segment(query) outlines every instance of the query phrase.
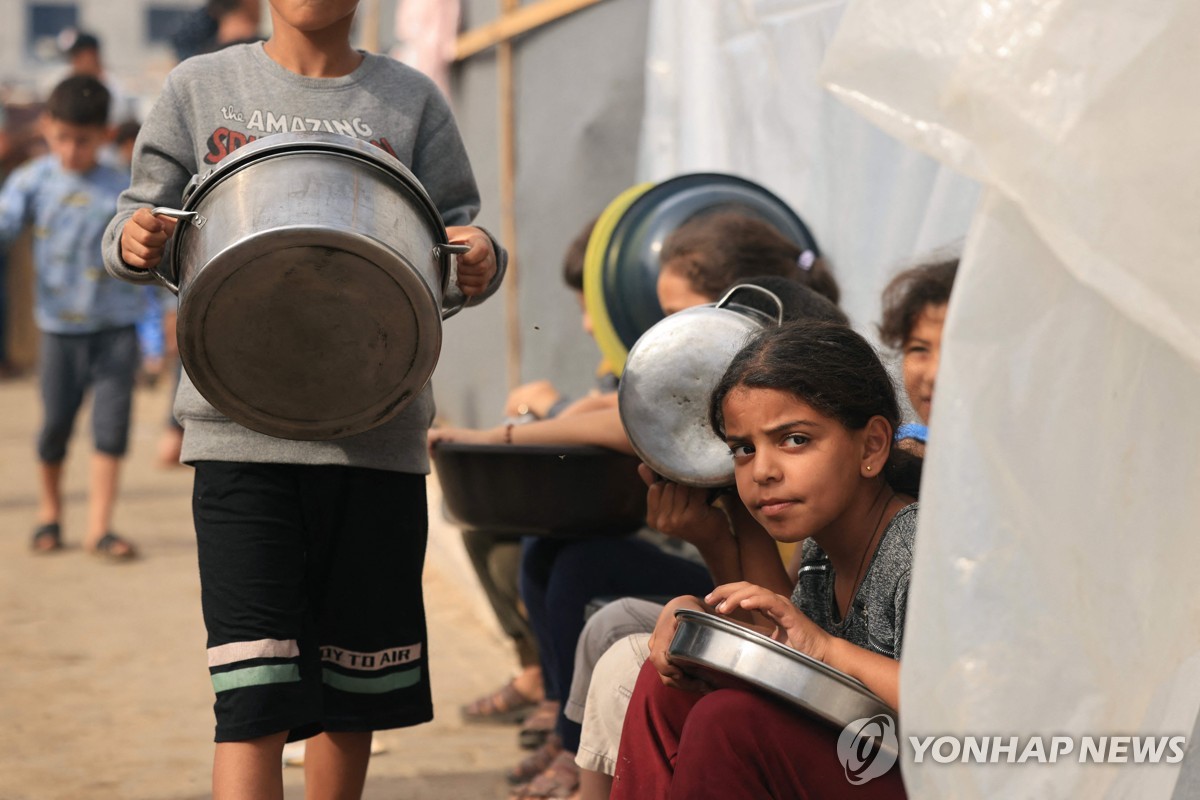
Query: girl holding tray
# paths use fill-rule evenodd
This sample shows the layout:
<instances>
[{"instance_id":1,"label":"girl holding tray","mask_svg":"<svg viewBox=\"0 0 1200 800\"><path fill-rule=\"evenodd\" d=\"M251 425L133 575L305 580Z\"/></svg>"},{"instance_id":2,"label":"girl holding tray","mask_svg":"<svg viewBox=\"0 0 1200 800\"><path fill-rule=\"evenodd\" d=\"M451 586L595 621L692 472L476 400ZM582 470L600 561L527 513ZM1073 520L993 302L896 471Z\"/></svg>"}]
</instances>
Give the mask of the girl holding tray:
<instances>
[{"instance_id":1,"label":"girl holding tray","mask_svg":"<svg viewBox=\"0 0 1200 800\"><path fill-rule=\"evenodd\" d=\"M730 446L739 496L758 525L740 526L736 543L743 581L722 584L705 597L679 597L666 606L653 634L650 658L639 676L624 724L611 798L724 798L903 797L898 768L862 785L852 786L836 752L837 729L754 691L712 688L687 676L666 654L676 628L675 611L689 609L726 615L756 626L781 642L855 678L895 709L899 703L899 665L917 513L918 460L892 446L900 415L892 382L871 345L848 327L801 321L763 332L736 356L713 395L710 410L711 426ZM802 542L802 560L795 586L791 585L772 541Z\"/></svg>"}]
</instances>

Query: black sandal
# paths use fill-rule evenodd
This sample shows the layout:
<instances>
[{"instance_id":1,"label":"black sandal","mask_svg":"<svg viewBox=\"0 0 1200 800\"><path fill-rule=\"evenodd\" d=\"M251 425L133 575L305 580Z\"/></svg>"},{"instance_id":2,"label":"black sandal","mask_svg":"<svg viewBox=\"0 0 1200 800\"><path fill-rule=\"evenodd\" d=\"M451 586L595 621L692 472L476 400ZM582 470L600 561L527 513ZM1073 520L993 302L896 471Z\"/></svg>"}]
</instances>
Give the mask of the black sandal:
<instances>
[{"instance_id":1,"label":"black sandal","mask_svg":"<svg viewBox=\"0 0 1200 800\"><path fill-rule=\"evenodd\" d=\"M34 552L40 554L49 553L61 550L63 546L60 523L47 523L36 528L32 538L31 547Z\"/></svg>"},{"instance_id":2,"label":"black sandal","mask_svg":"<svg viewBox=\"0 0 1200 800\"><path fill-rule=\"evenodd\" d=\"M137 558L137 551L132 543L112 532L107 532L96 543L91 552L95 555L104 557L114 561L127 561Z\"/></svg>"}]
</instances>

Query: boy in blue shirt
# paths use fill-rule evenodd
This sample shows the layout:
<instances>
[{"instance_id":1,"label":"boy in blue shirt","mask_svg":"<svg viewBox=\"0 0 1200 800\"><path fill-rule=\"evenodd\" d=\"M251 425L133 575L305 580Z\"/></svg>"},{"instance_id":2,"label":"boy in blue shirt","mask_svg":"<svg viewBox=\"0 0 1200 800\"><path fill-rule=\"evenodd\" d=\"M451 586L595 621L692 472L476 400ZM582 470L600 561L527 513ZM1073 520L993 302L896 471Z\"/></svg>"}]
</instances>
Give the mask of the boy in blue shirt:
<instances>
[{"instance_id":1,"label":"boy in blue shirt","mask_svg":"<svg viewBox=\"0 0 1200 800\"><path fill-rule=\"evenodd\" d=\"M108 276L102 262L102 236L115 213L117 197L130 181L122 171L100 164L97 156L109 137L107 121L111 94L97 78L76 75L60 83L49 96L42 124L49 153L14 172L0 192L0 246L7 246L26 225L33 225L36 280L36 321L41 332L40 380L44 419L37 445L40 467L40 503L32 547L39 553L61 550L62 468L73 423L87 391L93 394L93 430L95 449L92 459L85 550L119 560L135 556L133 545L110 530L121 460L127 448L133 381L139 358L135 325L145 306L143 290Z\"/></svg>"}]
</instances>

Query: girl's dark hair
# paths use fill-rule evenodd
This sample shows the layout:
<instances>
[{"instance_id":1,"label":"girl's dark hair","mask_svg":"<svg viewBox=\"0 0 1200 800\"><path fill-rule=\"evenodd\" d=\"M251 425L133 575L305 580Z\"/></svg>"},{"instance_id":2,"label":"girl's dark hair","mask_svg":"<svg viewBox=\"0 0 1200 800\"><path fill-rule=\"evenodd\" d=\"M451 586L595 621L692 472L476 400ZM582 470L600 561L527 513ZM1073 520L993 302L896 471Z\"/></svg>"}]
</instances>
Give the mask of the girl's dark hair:
<instances>
[{"instance_id":1,"label":"girl's dark hair","mask_svg":"<svg viewBox=\"0 0 1200 800\"><path fill-rule=\"evenodd\" d=\"M882 321L879 328L882 343L895 350L901 349L911 333L920 313L929 305L940 306L948 303L959 262L959 258L954 258L920 265L897 274L884 290Z\"/></svg>"},{"instance_id":2,"label":"girl's dark hair","mask_svg":"<svg viewBox=\"0 0 1200 800\"><path fill-rule=\"evenodd\" d=\"M569 245L564 256L562 276L565 283L572 289L582 293L584 285L584 274L586 250L593 230L599 218L597 217L586 224Z\"/></svg>"},{"instance_id":3,"label":"girl's dark hair","mask_svg":"<svg viewBox=\"0 0 1200 800\"><path fill-rule=\"evenodd\" d=\"M709 411L710 424L719 437L725 438L723 404L730 392L739 387L781 390L795 395L819 412L837 421L851 431L862 430L875 415L885 418L894 433L901 420L894 383L872 346L861 336L846 326L826 322L798 321L766 329L754 337L733 359L711 396ZM916 497L919 491L921 460L892 444L883 475L893 490Z\"/></svg>"},{"instance_id":4,"label":"girl's dark hair","mask_svg":"<svg viewBox=\"0 0 1200 800\"><path fill-rule=\"evenodd\" d=\"M665 241L660 258L662 268L674 269L687 278L697 292L717 298L731 286L751 276L776 275L797 280L837 304L840 295L837 283L824 260L820 256L802 266L801 257L804 251L767 222L738 211L720 210L694 217L675 230Z\"/></svg>"},{"instance_id":5,"label":"girl's dark hair","mask_svg":"<svg viewBox=\"0 0 1200 800\"><path fill-rule=\"evenodd\" d=\"M81 126L106 126L109 111L110 93L103 83L91 76L76 75L65 79L53 89L45 105L45 110L49 117L65 123Z\"/></svg>"},{"instance_id":6,"label":"girl's dark hair","mask_svg":"<svg viewBox=\"0 0 1200 800\"><path fill-rule=\"evenodd\" d=\"M782 304L784 321L805 320L831 322L848 326L849 321L844 312L824 296L812 289L792 279L779 276L757 276L741 281L741 285L754 285L768 290L778 297ZM738 301L762 311L770 316L774 316L779 310L771 302L749 295Z\"/></svg>"}]
</instances>

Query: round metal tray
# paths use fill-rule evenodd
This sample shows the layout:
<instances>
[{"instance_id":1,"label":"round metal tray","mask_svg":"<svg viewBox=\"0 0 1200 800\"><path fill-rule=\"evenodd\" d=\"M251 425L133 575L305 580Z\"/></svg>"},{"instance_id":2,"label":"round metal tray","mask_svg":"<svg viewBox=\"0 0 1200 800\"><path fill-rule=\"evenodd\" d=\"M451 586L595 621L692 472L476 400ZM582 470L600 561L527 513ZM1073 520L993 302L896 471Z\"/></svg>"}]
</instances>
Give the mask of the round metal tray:
<instances>
[{"instance_id":1,"label":"round metal tray","mask_svg":"<svg viewBox=\"0 0 1200 800\"><path fill-rule=\"evenodd\" d=\"M678 626L668 651L672 660L687 672L717 686L758 689L769 693L840 728L856 720L882 714L893 716L897 713L859 681L819 661L761 634L714 615L680 609L676 614Z\"/></svg>"}]
</instances>

